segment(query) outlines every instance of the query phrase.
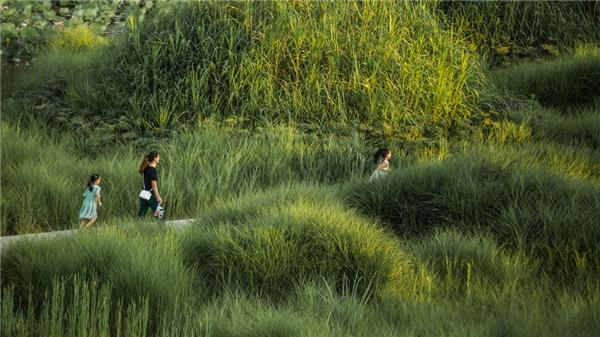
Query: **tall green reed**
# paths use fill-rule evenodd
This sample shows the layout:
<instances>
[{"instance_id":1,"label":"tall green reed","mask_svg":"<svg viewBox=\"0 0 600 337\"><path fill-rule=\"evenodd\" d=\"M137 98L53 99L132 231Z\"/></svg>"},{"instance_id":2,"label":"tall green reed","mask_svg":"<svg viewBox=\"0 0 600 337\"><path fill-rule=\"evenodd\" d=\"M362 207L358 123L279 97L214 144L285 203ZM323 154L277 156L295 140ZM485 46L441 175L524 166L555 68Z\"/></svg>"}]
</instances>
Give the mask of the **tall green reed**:
<instances>
[{"instance_id":1,"label":"tall green reed","mask_svg":"<svg viewBox=\"0 0 600 337\"><path fill-rule=\"evenodd\" d=\"M435 136L454 135L477 115L478 91L483 82L476 57L465 49L461 37L440 27L428 4L401 2L322 3L314 2L196 2L173 4L168 10L159 11L142 23L132 20L127 35L117 39L96 57L90 57L91 66L73 78L66 78L60 89L64 98L61 104L66 110L95 112L108 120L127 119L129 128L137 133L164 134L185 125L190 126L202 124L207 118L232 119L246 126L275 124L315 125L321 128L367 123L385 130L386 134L404 134L413 129Z\"/></svg>"},{"instance_id":2,"label":"tall green reed","mask_svg":"<svg viewBox=\"0 0 600 337\"><path fill-rule=\"evenodd\" d=\"M333 136L321 137L305 135L292 128L266 128L255 134L208 124L193 131L182 132L177 138L170 141L156 142L154 147L140 149L130 146L113 148L116 154L106 155L101 153L96 157L78 155L70 150L69 137L63 137L60 143L36 133L3 124L2 136L3 234L43 231L75 227L87 179L93 173L98 173L103 177L102 192L105 206L98 208L100 219L120 218L134 216L139 202L137 195L141 186L141 178L137 171L137 166L147 150L154 148L160 151L162 159L159 169L159 187L164 197L168 218L192 217L218 199L234 198L242 194L285 183L307 181L322 183L336 183L364 173L367 168L366 159L371 151L363 137L357 134L339 138Z\"/></svg>"}]
</instances>

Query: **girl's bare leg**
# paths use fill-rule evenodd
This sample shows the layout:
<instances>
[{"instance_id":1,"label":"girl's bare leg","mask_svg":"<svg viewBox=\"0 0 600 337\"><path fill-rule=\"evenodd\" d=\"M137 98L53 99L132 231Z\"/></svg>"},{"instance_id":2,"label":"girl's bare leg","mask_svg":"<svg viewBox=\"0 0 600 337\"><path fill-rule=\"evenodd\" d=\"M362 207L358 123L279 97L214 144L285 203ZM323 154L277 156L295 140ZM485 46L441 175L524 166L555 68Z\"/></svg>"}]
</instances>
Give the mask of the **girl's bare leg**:
<instances>
[{"instance_id":1,"label":"girl's bare leg","mask_svg":"<svg viewBox=\"0 0 600 337\"><path fill-rule=\"evenodd\" d=\"M87 224L88 220L85 219L80 221L80 227L78 228L82 229L85 228L86 224Z\"/></svg>"},{"instance_id":2,"label":"girl's bare leg","mask_svg":"<svg viewBox=\"0 0 600 337\"><path fill-rule=\"evenodd\" d=\"M96 219L90 219L86 222L88 223L84 226L84 230L85 229L89 228L95 223Z\"/></svg>"}]
</instances>

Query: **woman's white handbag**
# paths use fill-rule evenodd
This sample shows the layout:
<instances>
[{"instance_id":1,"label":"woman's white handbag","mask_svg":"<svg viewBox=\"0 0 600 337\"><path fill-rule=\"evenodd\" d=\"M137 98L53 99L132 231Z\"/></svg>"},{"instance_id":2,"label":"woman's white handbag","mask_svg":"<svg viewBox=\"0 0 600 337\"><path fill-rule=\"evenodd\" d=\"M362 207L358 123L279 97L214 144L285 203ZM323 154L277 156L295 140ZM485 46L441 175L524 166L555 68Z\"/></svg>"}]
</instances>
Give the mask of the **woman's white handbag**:
<instances>
[{"instance_id":1,"label":"woman's white handbag","mask_svg":"<svg viewBox=\"0 0 600 337\"><path fill-rule=\"evenodd\" d=\"M146 200L150 200L151 196L152 198L152 193L149 191L145 190L141 190L141 191L139 195L140 198Z\"/></svg>"},{"instance_id":2,"label":"woman's white handbag","mask_svg":"<svg viewBox=\"0 0 600 337\"><path fill-rule=\"evenodd\" d=\"M143 174L142 173L143 188L140 193L139 196L141 199L146 200L150 200L150 199L152 196L151 190L149 191L145 190L145 183Z\"/></svg>"}]
</instances>

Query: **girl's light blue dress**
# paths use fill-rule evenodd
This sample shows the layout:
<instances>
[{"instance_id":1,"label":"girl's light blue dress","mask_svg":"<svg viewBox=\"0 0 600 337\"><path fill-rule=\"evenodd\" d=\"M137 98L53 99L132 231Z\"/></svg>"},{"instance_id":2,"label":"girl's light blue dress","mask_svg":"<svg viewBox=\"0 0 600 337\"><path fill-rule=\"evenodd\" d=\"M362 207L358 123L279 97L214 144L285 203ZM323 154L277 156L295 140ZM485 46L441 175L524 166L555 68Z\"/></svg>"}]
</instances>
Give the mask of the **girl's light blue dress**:
<instances>
[{"instance_id":1,"label":"girl's light blue dress","mask_svg":"<svg viewBox=\"0 0 600 337\"><path fill-rule=\"evenodd\" d=\"M370 175L369 181L374 181L381 178L386 176L388 172L377 169L375 169L371 176Z\"/></svg>"},{"instance_id":2,"label":"girl's light blue dress","mask_svg":"<svg viewBox=\"0 0 600 337\"><path fill-rule=\"evenodd\" d=\"M389 162L386 160L380 160L378 163L377 167L372 174L369 179L369 181L374 181L378 179L386 176L388 172L383 170L380 170L378 166L384 164L384 166L389 168Z\"/></svg>"},{"instance_id":3,"label":"girl's light blue dress","mask_svg":"<svg viewBox=\"0 0 600 337\"><path fill-rule=\"evenodd\" d=\"M97 210L96 195L100 193L101 188L96 185L92 185L92 191L87 187L83 195L84 199L80 212L79 217L80 220L95 219L97 218Z\"/></svg>"}]
</instances>

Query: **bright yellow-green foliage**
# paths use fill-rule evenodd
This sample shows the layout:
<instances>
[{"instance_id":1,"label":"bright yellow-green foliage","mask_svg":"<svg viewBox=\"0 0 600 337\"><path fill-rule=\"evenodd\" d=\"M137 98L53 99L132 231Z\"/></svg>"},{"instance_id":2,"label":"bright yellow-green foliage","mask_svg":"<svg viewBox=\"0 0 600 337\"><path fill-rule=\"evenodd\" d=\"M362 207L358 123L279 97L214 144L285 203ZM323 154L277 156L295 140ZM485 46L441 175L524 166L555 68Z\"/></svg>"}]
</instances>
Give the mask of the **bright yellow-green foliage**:
<instances>
[{"instance_id":1,"label":"bright yellow-green foliage","mask_svg":"<svg viewBox=\"0 0 600 337\"><path fill-rule=\"evenodd\" d=\"M91 27L82 24L73 27L69 27L62 30L59 36L53 40L51 44L55 46L71 50L82 50L107 44L105 38L94 32Z\"/></svg>"},{"instance_id":2,"label":"bright yellow-green foliage","mask_svg":"<svg viewBox=\"0 0 600 337\"><path fill-rule=\"evenodd\" d=\"M583 57L600 56L600 44L596 43L581 43L576 46L575 45L574 52L575 56L579 57Z\"/></svg>"}]
</instances>

